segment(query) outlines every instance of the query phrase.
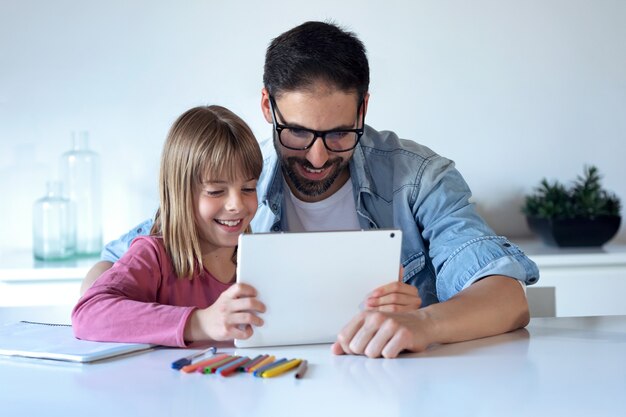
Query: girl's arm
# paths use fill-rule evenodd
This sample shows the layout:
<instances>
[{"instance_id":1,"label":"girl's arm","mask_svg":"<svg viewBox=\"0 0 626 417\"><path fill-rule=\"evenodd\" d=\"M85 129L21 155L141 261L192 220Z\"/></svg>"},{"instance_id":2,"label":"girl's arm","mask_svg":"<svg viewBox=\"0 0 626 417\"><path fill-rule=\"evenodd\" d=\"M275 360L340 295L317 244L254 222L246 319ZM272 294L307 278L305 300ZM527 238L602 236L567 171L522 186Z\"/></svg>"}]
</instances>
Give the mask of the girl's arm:
<instances>
[{"instance_id":1,"label":"girl's arm","mask_svg":"<svg viewBox=\"0 0 626 417\"><path fill-rule=\"evenodd\" d=\"M72 323L75 336L81 339L100 341L150 343L171 346L185 346L184 331L186 322L195 308L190 300L190 306L176 306L159 303L158 296L159 289L165 282L163 275L168 269L164 263L169 261L156 239L143 237L135 240L126 254L110 269L105 272L84 295L73 309L72 316Z\"/></svg>"}]
</instances>

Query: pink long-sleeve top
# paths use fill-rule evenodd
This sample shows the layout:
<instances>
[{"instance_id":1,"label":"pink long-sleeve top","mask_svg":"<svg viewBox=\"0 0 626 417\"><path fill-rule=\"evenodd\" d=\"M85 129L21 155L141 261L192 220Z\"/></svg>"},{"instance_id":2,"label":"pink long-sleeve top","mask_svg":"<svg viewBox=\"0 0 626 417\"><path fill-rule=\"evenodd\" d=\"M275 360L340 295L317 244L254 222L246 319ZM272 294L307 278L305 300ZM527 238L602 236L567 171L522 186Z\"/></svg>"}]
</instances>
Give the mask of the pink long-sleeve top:
<instances>
[{"instance_id":1,"label":"pink long-sleeve top","mask_svg":"<svg viewBox=\"0 0 626 417\"><path fill-rule=\"evenodd\" d=\"M204 269L191 279L177 277L174 272L172 263L165 250L162 238L153 236L143 236L135 239L126 254L98 279L79 301L72 311L72 326L76 338L97 341L145 343L182 347L186 346L184 335L185 326L192 312L197 308L205 308L213 304L224 290L229 288L232 283L222 283Z\"/></svg>"}]
</instances>

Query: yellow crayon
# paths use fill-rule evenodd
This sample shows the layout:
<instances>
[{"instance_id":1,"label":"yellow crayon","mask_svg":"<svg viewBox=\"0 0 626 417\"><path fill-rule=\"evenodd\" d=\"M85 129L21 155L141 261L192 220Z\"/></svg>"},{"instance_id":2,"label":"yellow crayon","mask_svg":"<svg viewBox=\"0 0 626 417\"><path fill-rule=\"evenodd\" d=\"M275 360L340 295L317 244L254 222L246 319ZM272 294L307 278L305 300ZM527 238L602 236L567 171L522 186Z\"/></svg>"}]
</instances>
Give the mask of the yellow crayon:
<instances>
[{"instance_id":1,"label":"yellow crayon","mask_svg":"<svg viewBox=\"0 0 626 417\"><path fill-rule=\"evenodd\" d=\"M249 373L252 373L263 366L264 366L274 361L275 360L275 356L273 355L271 355L269 356L248 370Z\"/></svg>"},{"instance_id":2,"label":"yellow crayon","mask_svg":"<svg viewBox=\"0 0 626 417\"><path fill-rule=\"evenodd\" d=\"M265 378L273 377L284 373L296 367L301 363L302 359L292 359L292 360L263 372L261 376Z\"/></svg>"}]
</instances>

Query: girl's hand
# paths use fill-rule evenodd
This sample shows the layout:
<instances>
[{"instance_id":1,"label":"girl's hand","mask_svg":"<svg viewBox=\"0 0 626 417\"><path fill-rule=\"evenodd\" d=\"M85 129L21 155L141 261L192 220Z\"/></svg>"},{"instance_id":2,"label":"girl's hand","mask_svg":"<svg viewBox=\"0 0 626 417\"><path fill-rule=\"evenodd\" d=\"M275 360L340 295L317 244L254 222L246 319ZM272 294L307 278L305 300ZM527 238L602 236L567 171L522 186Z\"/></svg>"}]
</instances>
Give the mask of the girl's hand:
<instances>
[{"instance_id":1,"label":"girl's hand","mask_svg":"<svg viewBox=\"0 0 626 417\"><path fill-rule=\"evenodd\" d=\"M395 313L404 312L410 312L419 309L421 305L421 300L417 288L411 285L403 283L401 280L403 273L403 267L400 270L399 280L377 288L371 293L365 301L365 305L367 310Z\"/></svg>"},{"instance_id":2,"label":"girl's hand","mask_svg":"<svg viewBox=\"0 0 626 417\"><path fill-rule=\"evenodd\" d=\"M204 340L211 340L220 341L236 339L248 339L253 333L252 326L263 326L263 320L255 314L265 312L265 306L256 297L256 290L251 286L244 284L235 284L223 292L214 304L204 309L195 310L188 321L185 331L185 340L191 341Z\"/></svg>"}]
</instances>

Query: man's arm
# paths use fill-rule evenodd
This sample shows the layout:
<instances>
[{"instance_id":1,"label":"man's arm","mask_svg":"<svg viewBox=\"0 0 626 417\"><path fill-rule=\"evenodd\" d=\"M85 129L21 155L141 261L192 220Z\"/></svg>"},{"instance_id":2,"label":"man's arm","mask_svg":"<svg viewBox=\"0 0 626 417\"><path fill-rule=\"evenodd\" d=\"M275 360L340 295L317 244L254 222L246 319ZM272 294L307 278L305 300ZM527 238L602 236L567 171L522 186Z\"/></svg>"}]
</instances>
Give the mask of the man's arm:
<instances>
[{"instance_id":1,"label":"man's arm","mask_svg":"<svg viewBox=\"0 0 626 417\"><path fill-rule=\"evenodd\" d=\"M148 219L139 224L125 234L121 236L116 240L109 242L104 248L101 254L101 260L96 263L88 272L81 285L80 292L81 296L91 287L98 277L113 266L114 262L120 259L123 254L127 251L131 243L137 236L148 235L154 223L153 219Z\"/></svg>"},{"instance_id":2,"label":"man's arm","mask_svg":"<svg viewBox=\"0 0 626 417\"><path fill-rule=\"evenodd\" d=\"M83 281L81 285L80 292L80 297L91 287L98 277L113 266L113 263L108 261L99 261L89 270Z\"/></svg>"},{"instance_id":3,"label":"man's arm","mask_svg":"<svg viewBox=\"0 0 626 417\"><path fill-rule=\"evenodd\" d=\"M336 354L363 354L369 357L395 357L404 350L419 352L433 344L459 342L500 334L526 326L530 318L527 300L523 288L515 279L494 274L478 281L444 302L433 304L413 312L396 314L376 311L364 311L351 320L342 330L331 350Z\"/></svg>"}]
</instances>

